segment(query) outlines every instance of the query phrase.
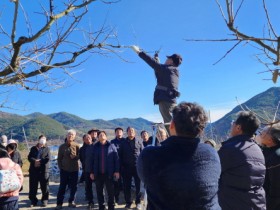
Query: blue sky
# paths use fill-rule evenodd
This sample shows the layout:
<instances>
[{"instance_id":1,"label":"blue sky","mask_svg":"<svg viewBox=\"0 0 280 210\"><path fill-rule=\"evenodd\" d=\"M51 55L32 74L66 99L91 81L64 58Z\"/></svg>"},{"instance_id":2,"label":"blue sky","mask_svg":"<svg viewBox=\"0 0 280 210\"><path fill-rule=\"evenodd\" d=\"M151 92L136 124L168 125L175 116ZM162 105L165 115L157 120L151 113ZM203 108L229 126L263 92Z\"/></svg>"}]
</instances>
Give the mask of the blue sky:
<instances>
[{"instance_id":1,"label":"blue sky","mask_svg":"<svg viewBox=\"0 0 280 210\"><path fill-rule=\"evenodd\" d=\"M218 64L212 65L217 61L234 45L230 42L188 42L184 39L217 39L229 37L229 32L214 0L210 1L200 0L175 0L171 1L145 0L123 0L115 4L105 4L101 2L93 3L90 8L90 12L86 19L89 23L84 23L83 27L91 26L97 29L106 19L106 24L115 28L117 32L119 41L123 45L138 45L143 49L149 52L161 48L160 57L161 61L165 62L165 56L175 53L182 54L183 62L180 68L180 80L179 89L181 95L177 102L185 101L196 102L202 105L211 115L212 122L223 116L237 105L236 97L241 103L275 85L271 81L263 80L271 77L270 73L262 74L257 74L266 70L264 66L258 62L254 55L258 53L255 48L245 44L239 46ZM49 94L19 90L13 92L9 97L18 105L24 105L24 110L16 110L2 109L2 111L25 115L35 112L49 114L64 111L90 120L95 119L135 118L139 117L158 122L162 121L157 107L153 103L153 93L156 82L152 69L145 63L130 49L122 49L120 55L131 62L125 62L113 55L108 57L92 54L86 62L75 69L80 72L74 75L74 79L68 78L68 86ZM242 14L238 20L238 24L242 30L251 35L261 36L263 31L263 16L260 4L245 2ZM268 6L274 18L279 21L279 14L272 8L279 8L275 2ZM24 30L20 30L17 33L19 37ZM26 7L26 0L21 3ZM29 12L33 5L29 5ZM249 14L260 14L254 16ZM75 38L80 40L80 36Z\"/></svg>"}]
</instances>

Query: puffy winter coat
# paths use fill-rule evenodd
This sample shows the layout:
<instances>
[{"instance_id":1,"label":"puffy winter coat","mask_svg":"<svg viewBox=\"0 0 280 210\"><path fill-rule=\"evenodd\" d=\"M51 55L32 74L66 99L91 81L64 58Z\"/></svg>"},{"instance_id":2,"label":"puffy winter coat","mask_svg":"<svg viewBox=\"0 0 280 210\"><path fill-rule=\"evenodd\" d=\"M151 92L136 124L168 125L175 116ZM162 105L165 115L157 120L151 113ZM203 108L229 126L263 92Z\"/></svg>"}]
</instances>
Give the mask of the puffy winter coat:
<instances>
[{"instance_id":1,"label":"puffy winter coat","mask_svg":"<svg viewBox=\"0 0 280 210\"><path fill-rule=\"evenodd\" d=\"M250 210L248 209L257 210L266 210L266 201L263 186L265 178L265 172L266 170L264 157L260 148L249 135L239 135L234 137L233 137L222 143L222 147L218 152L220 158L222 170L219 187L219 201L220 205L223 210Z\"/></svg>"},{"instance_id":2,"label":"puffy winter coat","mask_svg":"<svg viewBox=\"0 0 280 210\"><path fill-rule=\"evenodd\" d=\"M219 158L217 152L209 145L200 143L198 138L195 139L175 136L171 136L160 144L163 145L157 147L149 146L145 148L138 159L137 166L137 170L140 178L146 187L148 198L148 210L220 210L217 193L218 191L218 185L221 169Z\"/></svg>"},{"instance_id":3,"label":"puffy winter coat","mask_svg":"<svg viewBox=\"0 0 280 210\"><path fill-rule=\"evenodd\" d=\"M279 210L280 208L280 145L277 145L277 146L269 148L263 148L263 153L265 158L266 166L266 172L264 188L266 193L267 209L268 210Z\"/></svg>"}]
</instances>

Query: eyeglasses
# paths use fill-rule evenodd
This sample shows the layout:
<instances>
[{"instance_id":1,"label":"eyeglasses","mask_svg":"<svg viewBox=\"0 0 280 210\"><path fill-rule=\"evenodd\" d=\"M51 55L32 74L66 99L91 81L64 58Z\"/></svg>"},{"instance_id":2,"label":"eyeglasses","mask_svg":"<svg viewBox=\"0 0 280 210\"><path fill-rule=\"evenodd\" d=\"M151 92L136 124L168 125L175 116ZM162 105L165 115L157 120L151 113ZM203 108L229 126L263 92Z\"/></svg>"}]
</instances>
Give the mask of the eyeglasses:
<instances>
[{"instance_id":1,"label":"eyeglasses","mask_svg":"<svg viewBox=\"0 0 280 210\"><path fill-rule=\"evenodd\" d=\"M233 125L237 123L235 122L237 121L233 120L231 121L231 125Z\"/></svg>"}]
</instances>

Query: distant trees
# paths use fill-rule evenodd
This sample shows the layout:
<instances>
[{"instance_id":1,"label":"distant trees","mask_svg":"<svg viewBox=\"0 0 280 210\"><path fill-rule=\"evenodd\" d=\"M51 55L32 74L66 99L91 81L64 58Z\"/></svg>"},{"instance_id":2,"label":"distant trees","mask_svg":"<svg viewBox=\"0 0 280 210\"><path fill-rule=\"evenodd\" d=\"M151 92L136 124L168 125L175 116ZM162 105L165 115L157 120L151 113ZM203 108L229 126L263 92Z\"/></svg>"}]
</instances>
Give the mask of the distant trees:
<instances>
[{"instance_id":1,"label":"distant trees","mask_svg":"<svg viewBox=\"0 0 280 210\"><path fill-rule=\"evenodd\" d=\"M96 54L106 55L109 53L117 54L116 48L120 47L115 31L104 24L99 28L92 29L89 20L86 24L85 19L93 9L91 6L97 0L63 0L59 1L47 0L32 1L28 0L3 0L0 4L1 8L0 15L1 19L0 30L0 86L2 86L0 92L5 93L3 87L16 87L21 89L43 91L50 92L65 85L65 78L73 75L73 70L87 59L89 55ZM104 4L116 3L118 0L104 1Z\"/></svg>"}]
</instances>

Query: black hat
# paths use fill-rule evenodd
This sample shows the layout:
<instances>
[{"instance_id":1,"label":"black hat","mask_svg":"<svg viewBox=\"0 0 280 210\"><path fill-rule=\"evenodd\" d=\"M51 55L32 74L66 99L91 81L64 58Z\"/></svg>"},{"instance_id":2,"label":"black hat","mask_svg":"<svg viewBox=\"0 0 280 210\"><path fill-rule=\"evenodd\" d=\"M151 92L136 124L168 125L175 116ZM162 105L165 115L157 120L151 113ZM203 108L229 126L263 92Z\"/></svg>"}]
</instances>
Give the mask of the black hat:
<instances>
[{"instance_id":1,"label":"black hat","mask_svg":"<svg viewBox=\"0 0 280 210\"><path fill-rule=\"evenodd\" d=\"M182 58L181 55L177 54L172 54L174 55L168 56L166 57L172 59L175 66L179 66L182 62Z\"/></svg>"}]
</instances>

